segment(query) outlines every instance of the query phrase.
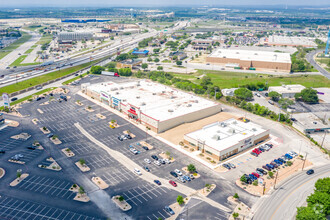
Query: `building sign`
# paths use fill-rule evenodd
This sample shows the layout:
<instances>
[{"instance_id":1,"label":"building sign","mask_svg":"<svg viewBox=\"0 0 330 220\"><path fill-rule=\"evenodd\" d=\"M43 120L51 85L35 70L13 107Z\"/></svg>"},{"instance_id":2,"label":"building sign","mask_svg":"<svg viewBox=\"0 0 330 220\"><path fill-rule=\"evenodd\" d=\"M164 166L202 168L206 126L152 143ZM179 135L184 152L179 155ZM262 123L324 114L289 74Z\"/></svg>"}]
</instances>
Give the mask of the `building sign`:
<instances>
[{"instance_id":1,"label":"building sign","mask_svg":"<svg viewBox=\"0 0 330 220\"><path fill-rule=\"evenodd\" d=\"M10 105L9 96L7 93L3 93L2 96L2 98L4 102L4 107L8 107L9 109Z\"/></svg>"},{"instance_id":2,"label":"building sign","mask_svg":"<svg viewBox=\"0 0 330 220\"><path fill-rule=\"evenodd\" d=\"M134 107L129 107L131 108L127 111L130 113L134 115L137 115L136 111Z\"/></svg>"},{"instance_id":3,"label":"building sign","mask_svg":"<svg viewBox=\"0 0 330 220\"><path fill-rule=\"evenodd\" d=\"M110 95L109 95L105 92L101 91L100 93L101 99L103 99L107 101L111 100L110 99Z\"/></svg>"},{"instance_id":4,"label":"building sign","mask_svg":"<svg viewBox=\"0 0 330 220\"><path fill-rule=\"evenodd\" d=\"M112 99L113 105L118 106L121 100L114 97L112 97Z\"/></svg>"},{"instance_id":5,"label":"building sign","mask_svg":"<svg viewBox=\"0 0 330 220\"><path fill-rule=\"evenodd\" d=\"M244 140L244 144L249 144L247 143L251 142L251 138Z\"/></svg>"}]
</instances>

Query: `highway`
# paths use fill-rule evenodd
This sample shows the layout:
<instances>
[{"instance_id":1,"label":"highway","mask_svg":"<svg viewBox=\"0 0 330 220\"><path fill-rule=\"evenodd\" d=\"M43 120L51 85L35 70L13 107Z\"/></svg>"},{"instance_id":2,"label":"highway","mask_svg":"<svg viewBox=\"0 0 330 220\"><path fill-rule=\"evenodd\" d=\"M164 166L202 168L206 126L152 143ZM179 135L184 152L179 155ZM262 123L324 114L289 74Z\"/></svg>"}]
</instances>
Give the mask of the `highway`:
<instances>
[{"instance_id":1,"label":"highway","mask_svg":"<svg viewBox=\"0 0 330 220\"><path fill-rule=\"evenodd\" d=\"M270 195L264 197L259 200L258 204L256 204L257 208L253 217L254 220L274 220L283 219L290 220L295 218L297 207L304 205L308 196L314 191L314 184L318 179L330 176L330 164L326 164L328 165L313 168L315 173L311 175L307 175L305 171L299 173L286 181L277 187L276 191Z\"/></svg>"},{"instance_id":2,"label":"highway","mask_svg":"<svg viewBox=\"0 0 330 220\"><path fill-rule=\"evenodd\" d=\"M311 52L306 55L306 58L309 63L316 69L326 77L329 79L330 79L330 73L324 69L319 65L315 62L314 57L317 53L324 51L322 50L315 50Z\"/></svg>"},{"instance_id":3,"label":"highway","mask_svg":"<svg viewBox=\"0 0 330 220\"><path fill-rule=\"evenodd\" d=\"M125 49L136 44L142 40L146 38L153 37L159 34L160 31L156 31L150 29L148 33L138 35L121 40L99 51L92 52L73 58L69 58L56 61L51 65L47 66L47 70L35 70L24 72L25 73L19 72L11 73L11 75L3 78L0 82L1 87L9 85L14 83L17 81L21 81L30 78L38 76L51 72L55 71L59 68L63 69L82 64L104 57ZM177 23L173 29L168 30L167 34L187 26L189 22L183 21Z\"/></svg>"}]
</instances>

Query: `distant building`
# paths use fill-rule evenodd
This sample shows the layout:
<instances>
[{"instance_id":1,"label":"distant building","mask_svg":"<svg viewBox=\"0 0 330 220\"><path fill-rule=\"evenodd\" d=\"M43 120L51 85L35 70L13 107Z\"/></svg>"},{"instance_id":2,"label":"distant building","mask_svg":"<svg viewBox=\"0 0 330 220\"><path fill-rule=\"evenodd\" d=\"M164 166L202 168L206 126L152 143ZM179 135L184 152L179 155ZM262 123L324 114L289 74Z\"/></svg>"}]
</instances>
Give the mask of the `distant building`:
<instances>
[{"instance_id":1,"label":"distant building","mask_svg":"<svg viewBox=\"0 0 330 220\"><path fill-rule=\"evenodd\" d=\"M130 60L127 60L119 62L117 62L117 66L115 66L119 69L120 68L128 68L133 69L138 66L142 64L142 60L134 59Z\"/></svg>"},{"instance_id":2,"label":"distant building","mask_svg":"<svg viewBox=\"0 0 330 220\"><path fill-rule=\"evenodd\" d=\"M58 41L73 41L90 40L93 36L93 34L89 32L60 32L58 36Z\"/></svg>"},{"instance_id":3,"label":"distant building","mask_svg":"<svg viewBox=\"0 0 330 220\"><path fill-rule=\"evenodd\" d=\"M198 50L207 50L209 46L212 46L214 42L213 40L202 39L199 39L191 41L193 42L193 49Z\"/></svg>"},{"instance_id":4,"label":"distant building","mask_svg":"<svg viewBox=\"0 0 330 220\"><path fill-rule=\"evenodd\" d=\"M140 50L132 50L134 51L130 54L135 55L137 55L139 57L144 57L148 56L149 52L148 50L138 51Z\"/></svg>"},{"instance_id":5,"label":"distant building","mask_svg":"<svg viewBox=\"0 0 330 220\"><path fill-rule=\"evenodd\" d=\"M206 58L206 62L216 64L228 65L227 64L235 65L239 68L245 69L260 70L266 70L286 72L291 72L291 58L289 53L281 53L265 51L238 50L224 49L217 49L211 54Z\"/></svg>"},{"instance_id":6,"label":"distant building","mask_svg":"<svg viewBox=\"0 0 330 220\"><path fill-rule=\"evenodd\" d=\"M297 37L283 36L274 35L267 38L261 39L260 44L264 45L275 46L283 46L300 47L298 46L310 48L311 47L317 47L317 45L314 41L314 38L301 37Z\"/></svg>"},{"instance_id":7,"label":"distant building","mask_svg":"<svg viewBox=\"0 0 330 220\"><path fill-rule=\"evenodd\" d=\"M64 23L82 23L97 22L103 22L112 21L108 19L104 20L90 19L61 19L61 22Z\"/></svg>"},{"instance_id":8,"label":"distant building","mask_svg":"<svg viewBox=\"0 0 330 220\"><path fill-rule=\"evenodd\" d=\"M281 93L282 98L294 98L295 94L300 93L306 87L296 84L298 85L291 85L275 86L269 87L268 90L270 92L274 91L279 93L280 95Z\"/></svg>"},{"instance_id":9,"label":"distant building","mask_svg":"<svg viewBox=\"0 0 330 220\"><path fill-rule=\"evenodd\" d=\"M177 56L176 57L179 59L177 60L182 60L186 58L187 56L188 55L184 52L180 51L175 51L177 52L171 52L169 55L169 56L173 61L173 57Z\"/></svg>"}]
</instances>

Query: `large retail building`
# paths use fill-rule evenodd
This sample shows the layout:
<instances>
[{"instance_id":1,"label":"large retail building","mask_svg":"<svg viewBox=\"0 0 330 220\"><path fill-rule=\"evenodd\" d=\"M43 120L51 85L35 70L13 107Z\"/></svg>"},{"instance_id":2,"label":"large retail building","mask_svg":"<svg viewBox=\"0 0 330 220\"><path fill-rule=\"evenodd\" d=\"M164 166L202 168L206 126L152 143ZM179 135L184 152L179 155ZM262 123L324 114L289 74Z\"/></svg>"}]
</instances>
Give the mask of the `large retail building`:
<instances>
[{"instance_id":1,"label":"large retail building","mask_svg":"<svg viewBox=\"0 0 330 220\"><path fill-rule=\"evenodd\" d=\"M211 157L216 160L222 160L230 156L247 149L269 138L269 130L265 130L260 126L251 122L246 123L232 118L227 120L213 123L203 127L203 128L184 135L184 144L188 145L196 150L206 154L209 157Z\"/></svg>"},{"instance_id":2,"label":"large retail building","mask_svg":"<svg viewBox=\"0 0 330 220\"><path fill-rule=\"evenodd\" d=\"M230 65L230 66L245 69L267 70L285 72L291 72L291 58L289 53L284 53L264 51L239 50L225 49L218 49L211 54L206 58L206 62L215 64Z\"/></svg>"},{"instance_id":3,"label":"large retail building","mask_svg":"<svg viewBox=\"0 0 330 220\"><path fill-rule=\"evenodd\" d=\"M181 124L198 120L215 114L221 111L221 107L219 103L214 102L194 95L189 93L174 89L170 87L147 80L142 80L123 83L107 82L89 85L82 85L83 92L92 97L99 100L103 103L110 106L127 115L132 119L144 125L154 131L158 133L162 132Z\"/></svg>"}]
</instances>

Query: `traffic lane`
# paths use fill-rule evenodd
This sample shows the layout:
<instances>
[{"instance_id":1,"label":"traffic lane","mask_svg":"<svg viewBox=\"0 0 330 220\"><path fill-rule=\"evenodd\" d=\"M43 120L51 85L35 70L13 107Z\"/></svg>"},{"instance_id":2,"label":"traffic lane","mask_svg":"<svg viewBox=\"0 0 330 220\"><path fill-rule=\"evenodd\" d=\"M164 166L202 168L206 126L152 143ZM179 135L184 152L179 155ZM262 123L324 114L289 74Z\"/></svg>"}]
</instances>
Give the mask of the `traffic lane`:
<instances>
[{"instance_id":1,"label":"traffic lane","mask_svg":"<svg viewBox=\"0 0 330 220\"><path fill-rule=\"evenodd\" d=\"M318 65L314 59L314 55L320 52L322 52L322 50L316 50L314 51L313 51L307 54L306 57L307 61L312 65L320 72L326 77L329 79L330 79L330 73L324 69L319 65Z\"/></svg>"},{"instance_id":2,"label":"traffic lane","mask_svg":"<svg viewBox=\"0 0 330 220\"><path fill-rule=\"evenodd\" d=\"M285 181L286 182L279 186L277 190L270 196L265 199L254 215L253 219L257 220L272 219L293 219L296 212L296 207L303 205L306 200L306 197L313 192L315 182L320 178L328 177L330 173L330 165L314 168L315 174L308 176L305 171Z\"/></svg>"}]
</instances>

